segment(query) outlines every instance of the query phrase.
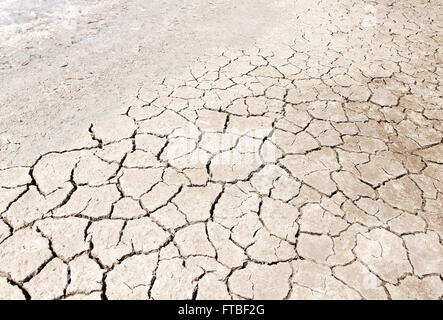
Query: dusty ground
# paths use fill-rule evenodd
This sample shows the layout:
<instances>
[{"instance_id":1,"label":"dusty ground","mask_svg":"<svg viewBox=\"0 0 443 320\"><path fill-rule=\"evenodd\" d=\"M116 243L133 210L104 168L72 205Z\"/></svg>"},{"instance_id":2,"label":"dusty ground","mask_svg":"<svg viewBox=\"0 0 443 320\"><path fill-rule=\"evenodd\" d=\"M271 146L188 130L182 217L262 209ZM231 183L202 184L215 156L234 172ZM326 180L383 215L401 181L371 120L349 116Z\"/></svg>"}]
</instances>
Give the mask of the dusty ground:
<instances>
[{"instance_id":1,"label":"dusty ground","mask_svg":"<svg viewBox=\"0 0 443 320\"><path fill-rule=\"evenodd\" d=\"M285 1L83 1L29 1L26 8L11 0L0 4L0 110L0 299L192 299L443 299L443 114L442 83L443 6L440 1L359 1L355 0Z\"/></svg>"}]
</instances>

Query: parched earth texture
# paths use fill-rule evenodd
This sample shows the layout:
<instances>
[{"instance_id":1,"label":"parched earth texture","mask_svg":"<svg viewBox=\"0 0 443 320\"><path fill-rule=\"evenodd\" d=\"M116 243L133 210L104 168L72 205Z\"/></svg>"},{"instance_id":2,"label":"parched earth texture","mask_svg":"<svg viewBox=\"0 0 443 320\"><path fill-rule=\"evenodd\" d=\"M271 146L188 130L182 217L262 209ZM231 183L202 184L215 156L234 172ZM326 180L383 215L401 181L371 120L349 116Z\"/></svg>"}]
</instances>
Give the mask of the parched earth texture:
<instances>
[{"instance_id":1,"label":"parched earth texture","mask_svg":"<svg viewBox=\"0 0 443 320\"><path fill-rule=\"evenodd\" d=\"M393 1L322 0L249 2L216 1L198 5L185 2L166 24L165 38L149 41L141 37L138 52L125 51L124 35L114 34L121 51L99 44L113 33L97 8L98 21L82 15L75 23L85 28L49 36L41 25L31 22L26 32L8 36L2 47L2 68L0 174L0 299L443 299L443 83L443 7L441 1ZM148 56L149 48L182 41L172 35L179 25L191 35L182 42L189 45L189 61L180 68L166 68L186 55L176 54L176 61L164 50ZM124 1L111 1L114 6L107 12L137 13L137 7ZM209 44L206 51L197 46L205 36L220 41ZM18 40L33 32L41 32L39 39L28 38L20 48ZM208 31L200 33L183 22L185 18ZM149 72L157 57L165 69ZM79 36L68 47L60 38ZM134 36L139 30L120 24ZM35 43L47 49L37 55ZM81 73L91 67L90 78ZM226 29L239 34L229 38ZM90 51L95 40L99 49Z\"/></svg>"}]
</instances>

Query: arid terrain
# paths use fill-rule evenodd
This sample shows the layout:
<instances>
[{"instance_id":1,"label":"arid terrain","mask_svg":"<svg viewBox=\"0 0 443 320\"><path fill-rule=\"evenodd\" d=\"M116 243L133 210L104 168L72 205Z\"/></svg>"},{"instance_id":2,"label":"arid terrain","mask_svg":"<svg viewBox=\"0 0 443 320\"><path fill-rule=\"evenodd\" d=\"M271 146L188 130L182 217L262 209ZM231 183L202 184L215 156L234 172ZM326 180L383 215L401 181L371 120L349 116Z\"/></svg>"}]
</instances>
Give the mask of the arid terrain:
<instances>
[{"instance_id":1,"label":"arid terrain","mask_svg":"<svg viewBox=\"0 0 443 320\"><path fill-rule=\"evenodd\" d=\"M344 0L144 1L5 0L0 3L0 299L443 299L443 3L437 0L373 1Z\"/></svg>"}]
</instances>

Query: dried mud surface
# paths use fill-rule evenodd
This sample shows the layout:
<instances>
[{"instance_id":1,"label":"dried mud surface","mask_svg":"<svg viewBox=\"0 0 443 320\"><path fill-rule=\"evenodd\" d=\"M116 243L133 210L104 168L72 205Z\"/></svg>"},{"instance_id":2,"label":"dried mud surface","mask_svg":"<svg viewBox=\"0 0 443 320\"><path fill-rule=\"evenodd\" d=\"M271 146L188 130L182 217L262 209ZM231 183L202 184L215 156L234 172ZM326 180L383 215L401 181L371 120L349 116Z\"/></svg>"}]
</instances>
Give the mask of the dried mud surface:
<instances>
[{"instance_id":1,"label":"dried mud surface","mask_svg":"<svg viewBox=\"0 0 443 320\"><path fill-rule=\"evenodd\" d=\"M0 154L4 155L0 175L0 299L442 299L443 293L443 194L442 5L437 1L375 1L369 7L361 1L324 1L298 2L289 40L278 44L245 44L245 48L219 48L213 52L200 54L180 72L166 74L152 81L136 82L133 97L123 98L119 107L78 125L79 133L58 141L54 150L25 149L34 140L25 138L3 139Z\"/></svg>"}]
</instances>

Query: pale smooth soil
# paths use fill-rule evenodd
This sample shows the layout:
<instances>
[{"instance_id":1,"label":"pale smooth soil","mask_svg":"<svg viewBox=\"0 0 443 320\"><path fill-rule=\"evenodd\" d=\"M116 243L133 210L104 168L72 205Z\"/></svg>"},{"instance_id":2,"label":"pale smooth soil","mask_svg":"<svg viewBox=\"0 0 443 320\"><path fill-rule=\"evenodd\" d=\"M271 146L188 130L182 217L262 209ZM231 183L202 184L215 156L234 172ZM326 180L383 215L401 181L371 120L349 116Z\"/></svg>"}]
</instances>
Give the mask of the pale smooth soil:
<instances>
[{"instance_id":1,"label":"pale smooth soil","mask_svg":"<svg viewBox=\"0 0 443 320\"><path fill-rule=\"evenodd\" d=\"M14 0L2 1L0 8L0 299L443 299L443 88L442 84L443 6L440 1L359 1L355 0L285 1L29 1L25 6Z\"/></svg>"}]
</instances>

